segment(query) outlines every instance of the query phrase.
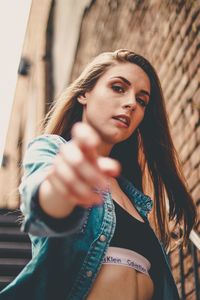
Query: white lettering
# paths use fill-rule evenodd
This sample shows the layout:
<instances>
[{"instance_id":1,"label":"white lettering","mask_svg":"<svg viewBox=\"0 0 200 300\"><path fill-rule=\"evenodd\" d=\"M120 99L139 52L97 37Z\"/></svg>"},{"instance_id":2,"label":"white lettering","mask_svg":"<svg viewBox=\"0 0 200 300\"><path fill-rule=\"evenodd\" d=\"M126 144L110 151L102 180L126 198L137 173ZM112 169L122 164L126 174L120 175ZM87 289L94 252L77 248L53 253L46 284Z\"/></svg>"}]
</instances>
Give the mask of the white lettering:
<instances>
[{"instance_id":1,"label":"white lettering","mask_svg":"<svg viewBox=\"0 0 200 300\"><path fill-rule=\"evenodd\" d=\"M108 255L104 257L103 262L104 264L108 263L109 264L119 264L128 266L146 274L148 274L148 270L141 264L134 261L135 260L127 259L121 259L117 257L112 256L108 256Z\"/></svg>"}]
</instances>

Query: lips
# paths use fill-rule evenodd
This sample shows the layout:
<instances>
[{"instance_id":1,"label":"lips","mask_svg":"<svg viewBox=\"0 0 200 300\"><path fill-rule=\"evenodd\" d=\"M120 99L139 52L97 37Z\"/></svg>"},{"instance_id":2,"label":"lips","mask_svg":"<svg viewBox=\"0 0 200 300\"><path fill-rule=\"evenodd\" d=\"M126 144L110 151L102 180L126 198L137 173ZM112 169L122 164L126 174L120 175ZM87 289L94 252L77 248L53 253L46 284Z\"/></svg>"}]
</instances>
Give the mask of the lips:
<instances>
[{"instance_id":1,"label":"lips","mask_svg":"<svg viewBox=\"0 0 200 300\"><path fill-rule=\"evenodd\" d=\"M122 114L115 116L112 118L115 119L121 122L127 126L128 128L130 124L130 117L126 115Z\"/></svg>"}]
</instances>

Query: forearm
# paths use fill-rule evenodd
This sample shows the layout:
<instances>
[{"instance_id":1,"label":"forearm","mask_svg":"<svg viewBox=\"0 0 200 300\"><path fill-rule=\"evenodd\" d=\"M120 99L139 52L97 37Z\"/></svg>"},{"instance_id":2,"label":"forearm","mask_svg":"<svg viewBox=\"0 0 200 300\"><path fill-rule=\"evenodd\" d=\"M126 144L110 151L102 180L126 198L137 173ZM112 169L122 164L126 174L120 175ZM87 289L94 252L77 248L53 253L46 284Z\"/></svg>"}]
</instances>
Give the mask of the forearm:
<instances>
[{"instance_id":1,"label":"forearm","mask_svg":"<svg viewBox=\"0 0 200 300\"><path fill-rule=\"evenodd\" d=\"M39 197L38 201L41 208L44 212L45 213L51 217L61 219L59 218L64 218L68 216L74 210L75 206L73 202L58 194L52 186L48 180L44 180L41 185L39 191Z\"/></svg>"}]
</instances>

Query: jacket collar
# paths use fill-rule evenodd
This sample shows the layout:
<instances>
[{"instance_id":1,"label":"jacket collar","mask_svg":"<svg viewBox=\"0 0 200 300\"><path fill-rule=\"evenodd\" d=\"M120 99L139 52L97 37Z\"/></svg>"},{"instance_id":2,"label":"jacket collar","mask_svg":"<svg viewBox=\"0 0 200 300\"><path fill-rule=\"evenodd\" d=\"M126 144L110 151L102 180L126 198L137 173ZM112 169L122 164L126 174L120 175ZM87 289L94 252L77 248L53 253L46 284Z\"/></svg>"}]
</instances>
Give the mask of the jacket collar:
<instances>
[{"instance_id":1,"label":"jacket collar","mask_svg":"<svg viewBox=\"0 0 200 300\"><path fill-rule=\"evenodd\" d=\"M120 176L116 178L123 191L126 193L133 202L136 207L136 208L143 216L147 217L147 216L151 211L153 207L153 200L147 195L146 195L135 187L129 180L124 177L125 176L120 175Z\"/></svg>"}]
</instances>

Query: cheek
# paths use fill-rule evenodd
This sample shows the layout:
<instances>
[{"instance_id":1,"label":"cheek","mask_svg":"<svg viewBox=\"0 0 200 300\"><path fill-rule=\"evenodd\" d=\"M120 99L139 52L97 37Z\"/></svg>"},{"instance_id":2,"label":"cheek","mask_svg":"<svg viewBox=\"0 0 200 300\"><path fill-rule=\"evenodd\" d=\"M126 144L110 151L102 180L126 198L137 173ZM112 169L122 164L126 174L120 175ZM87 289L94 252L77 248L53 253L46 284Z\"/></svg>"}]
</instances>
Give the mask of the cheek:
<instances>
[{"instance_id":1,"label":"cheek","mask_svg":"<svg viewBox=\"0 0 200 300\"><path fill-rule=\"evenodd\" d=\"M143 120L145 115L145 111L143 111L140 116L139 122L140 124Z\"/></svg>"},{"instance_id":2,"label":"cheek","mask_svg":"<svg viewBox=\"0 0 200 300\"><path fill-rule=\"evenodd\" d=\"M97 115L102 118L107 117L114 114L116 110L115 105L112 101L108 101L111 100L107 98L102 96L102 97L95 98L91 99L90 104L89 102L87 108L87 112L91 114L91 113L97 116Z\"/></svg>"},{"instance_id":3,"label":"cheek","mask_svg":"<svg viewBox=\"0 0 200 300\"><path fill-rule=\"evenodd\" d=\"M139 113L135 115L135 119L133 116L132 129L132 130L136 129L141 123L143 121L144 117L144 112L139 112Z\"/></svg>"},{"instance_id":4,"label":"cheek","mask_svg":"<svg viewBox=\"0 0 200 300\"><path fill-rule=\"evenodd\" d=\"M137 114L136 121L137 119L137 123L141 123L144 118L145 112L143 109L140 109Z\"/></svg>"},{"instance_id":5,"label":"cheek","mask_svg":"<svg viewBox=\"0 0 200 300\"><path fill-rule=\"evenodd\" d=\"M85 110L85 115L88 121L91 122L92 122L93 126L95 124L101 124L102 122L104 123L107 118L106 117L107 107L105 105L104 101L98 101L98 99L95 99L95 101L92 101L86 105ZM93 100L92 98L91 100ZM106 109L104 108L106 107Z\"/></svg>"}]
</instances>

